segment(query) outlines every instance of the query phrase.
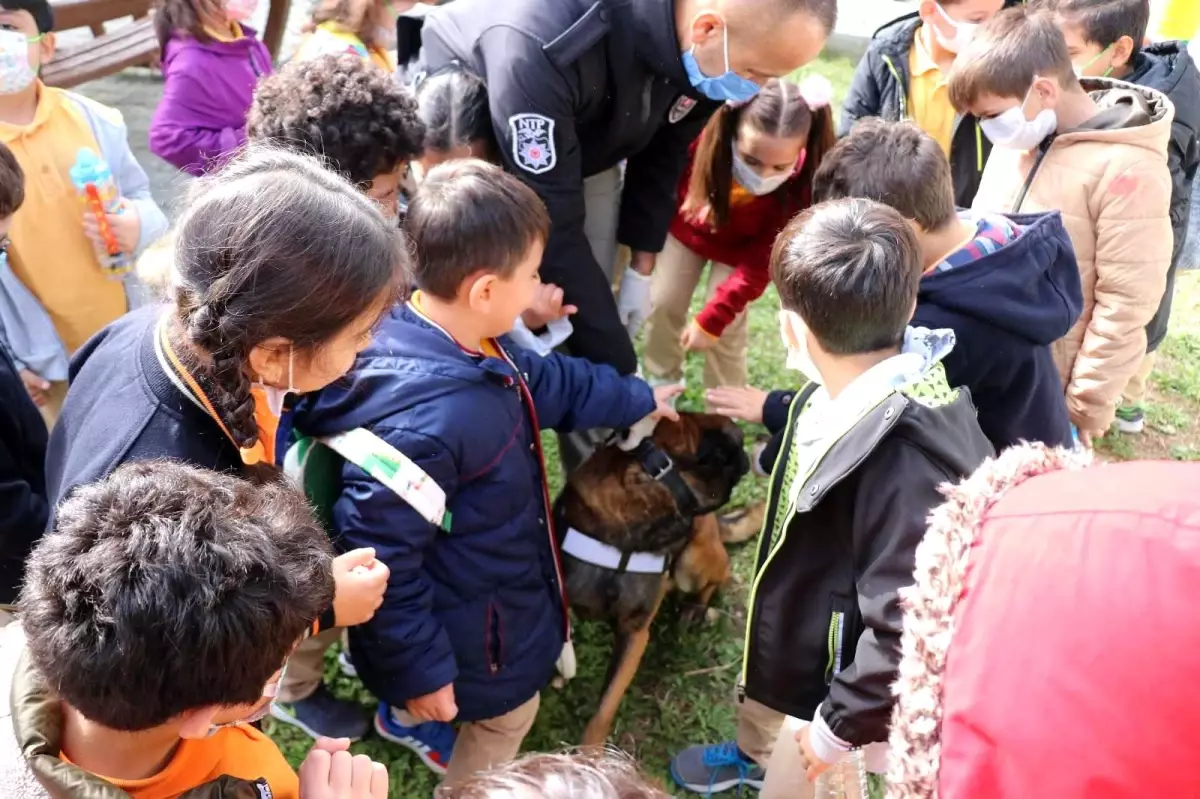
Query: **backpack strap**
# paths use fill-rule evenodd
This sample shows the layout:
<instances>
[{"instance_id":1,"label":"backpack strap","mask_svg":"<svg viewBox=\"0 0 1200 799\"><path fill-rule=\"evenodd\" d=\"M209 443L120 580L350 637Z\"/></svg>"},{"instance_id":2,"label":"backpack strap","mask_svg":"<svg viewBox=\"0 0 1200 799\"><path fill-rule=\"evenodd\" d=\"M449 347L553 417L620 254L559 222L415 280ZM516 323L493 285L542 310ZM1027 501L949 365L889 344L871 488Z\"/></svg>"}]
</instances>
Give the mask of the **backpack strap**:
<instances>
[{"instance_id":1,"label":"backpack strap","mask_svg":"<svg viewBox=\"0 0 1200 799\"><path fill-rule=\"evenodd\" d=\"M450 533L452 516L446 507L446 496L444 490L418 466L400 451L375 434L363 428L358 428L319 440L347 461L354 464L406 502L425 519L446 533Z\"/></svg>"}]
</instances>

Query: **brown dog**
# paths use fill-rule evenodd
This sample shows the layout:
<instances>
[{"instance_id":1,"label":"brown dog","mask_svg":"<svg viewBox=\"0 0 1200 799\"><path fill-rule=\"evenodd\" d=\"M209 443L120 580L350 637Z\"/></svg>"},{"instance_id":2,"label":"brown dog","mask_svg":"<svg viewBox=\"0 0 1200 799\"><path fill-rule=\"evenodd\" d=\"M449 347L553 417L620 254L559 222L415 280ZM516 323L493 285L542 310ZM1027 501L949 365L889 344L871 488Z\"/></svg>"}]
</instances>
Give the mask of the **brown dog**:
<instances>
[{"instance_id":1,"label":"brown dog","mask_svg":"<svg viewBox=\"0 0 1200 799\"><path fill-rule=\"evenodd\" d=\"M578 617L608 620L614 628L615 642L604 693L597 710L583 734L584 745L599 744L607 738L620 703L637 670L649 639L649 628L672 581L684 592L698 594L701 614L716 588L730 580L731 569L714 512L728 502L735 484L749 471L740 429L724 416L681 412L679 422L660 422L650 439L630 453L611 446L598 451L570 479L555 505L556 525L562 546L567 594Z\"/></svg>"}]
</instances>

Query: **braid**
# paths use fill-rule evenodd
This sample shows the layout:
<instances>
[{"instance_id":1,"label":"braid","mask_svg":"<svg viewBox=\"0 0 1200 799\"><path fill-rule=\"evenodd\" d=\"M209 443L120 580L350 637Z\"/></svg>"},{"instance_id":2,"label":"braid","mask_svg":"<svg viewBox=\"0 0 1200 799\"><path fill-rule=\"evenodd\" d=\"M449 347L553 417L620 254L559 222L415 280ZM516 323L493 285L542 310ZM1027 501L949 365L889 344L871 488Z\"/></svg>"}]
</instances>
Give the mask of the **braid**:
<instances>
[{"instance_id":1,"label":"braid","mask_svg":"<svg viewBox=\"0 0 1200 799\"><path fill-rule=\"evenodd\" d=\"M199 370L205 384L204 388L217 413L240 448L250 448L258 439L259 433L254 416L254 404L250 389L250 382L245 372L245 353L241 351L225 329L220 311L211 304L199 304L189 315L185 338L202 351L208 353L211 359L207 367Z\"/></svg>"}]
</instances>

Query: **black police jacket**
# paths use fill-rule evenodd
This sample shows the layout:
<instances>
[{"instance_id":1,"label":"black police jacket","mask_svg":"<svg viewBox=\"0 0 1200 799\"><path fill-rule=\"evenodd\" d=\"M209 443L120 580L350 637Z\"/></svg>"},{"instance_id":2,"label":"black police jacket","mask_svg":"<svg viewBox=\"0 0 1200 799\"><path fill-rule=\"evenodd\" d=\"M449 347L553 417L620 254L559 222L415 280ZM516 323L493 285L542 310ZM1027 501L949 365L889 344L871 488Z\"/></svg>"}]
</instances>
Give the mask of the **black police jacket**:
<instances>
[{"instance_id":1,"label":"black police jacket","mask_svg":"<svg viewBox=\"0 0 1200 799\"><path fill-rule=\"evenodd\" d=\"M567 343L573 353L630 374L637 366L632 343L620 324L609 283L593 255L584 232L584 179L626 162L617 233L618 241L636 251L661 252L676 205L676 187L688 159L688 147L717 105L694 91L683 69L672 0L458 0L430 11L424 24L419 68L431 72L457 61L480 75L487 85L493 124L505 168L529 184L546 203L553 225L543 261L542 279L563 286L566 301L580 308L572 320L576 332Z\"/></svg>"}]
</instances>

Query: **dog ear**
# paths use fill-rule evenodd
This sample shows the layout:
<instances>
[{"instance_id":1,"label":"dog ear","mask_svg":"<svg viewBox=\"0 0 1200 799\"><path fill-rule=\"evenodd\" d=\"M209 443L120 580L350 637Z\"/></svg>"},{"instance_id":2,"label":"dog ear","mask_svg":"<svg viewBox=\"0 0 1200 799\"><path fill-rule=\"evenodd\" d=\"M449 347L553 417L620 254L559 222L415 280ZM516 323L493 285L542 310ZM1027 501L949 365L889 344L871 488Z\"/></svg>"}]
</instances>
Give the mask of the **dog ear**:
<instances>
[{"instance_id":1,"label":"dog ear","mask_svg":"<svg viewBox=\"0 0 1200 799\"><path fill-rule=\"evenodd\" d=\"M648 416L636 422L624 435L616 441L616 446L623 451L632 451L645 439L652 436L658 423L658 419Z\"/></svg>"}]
</instances>

